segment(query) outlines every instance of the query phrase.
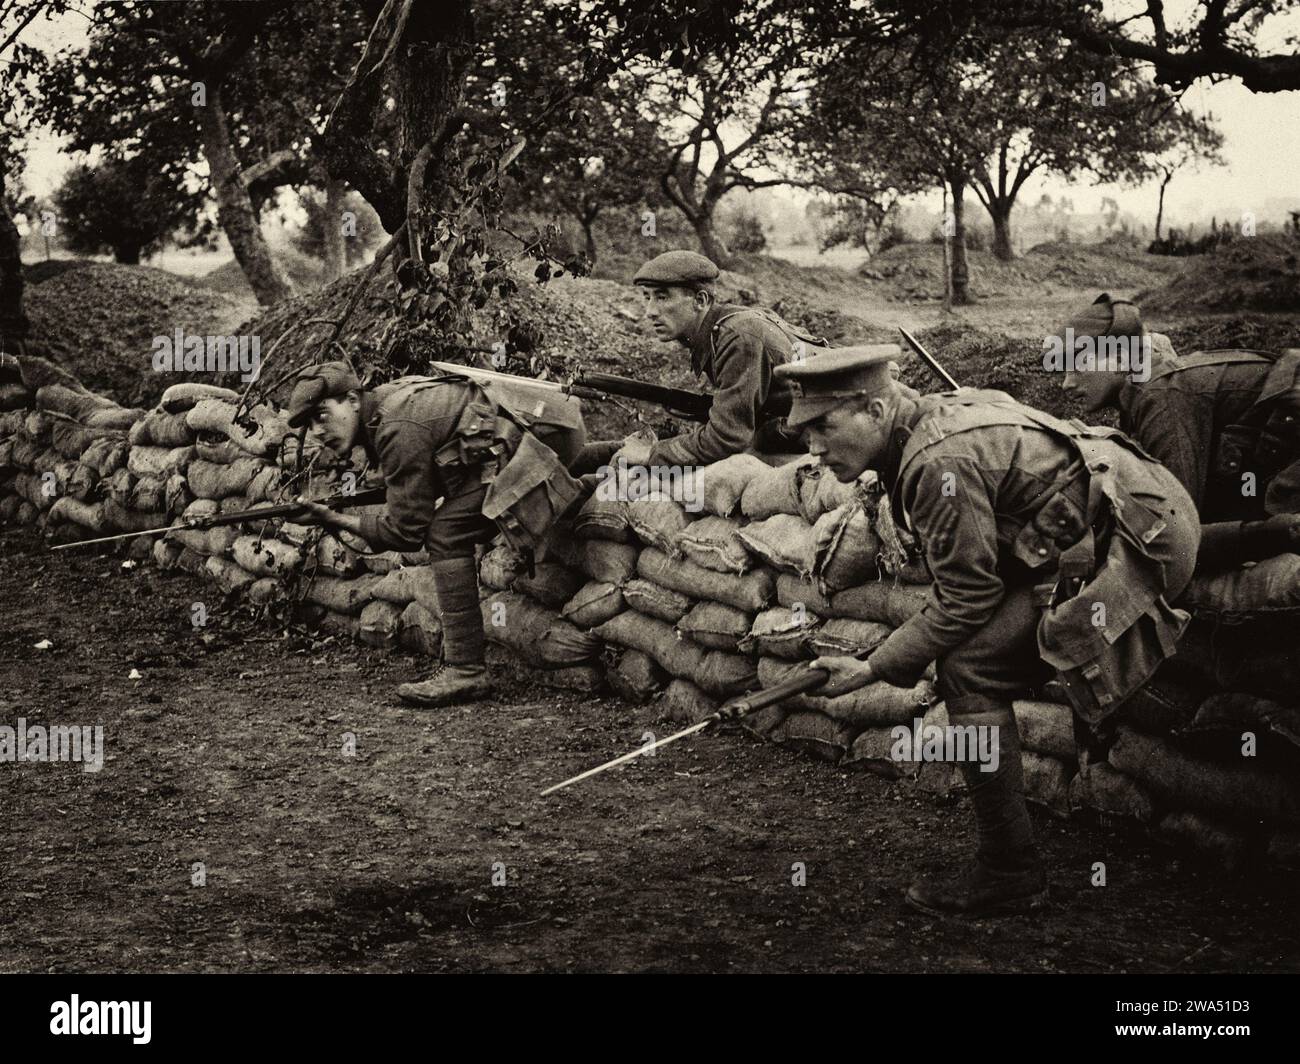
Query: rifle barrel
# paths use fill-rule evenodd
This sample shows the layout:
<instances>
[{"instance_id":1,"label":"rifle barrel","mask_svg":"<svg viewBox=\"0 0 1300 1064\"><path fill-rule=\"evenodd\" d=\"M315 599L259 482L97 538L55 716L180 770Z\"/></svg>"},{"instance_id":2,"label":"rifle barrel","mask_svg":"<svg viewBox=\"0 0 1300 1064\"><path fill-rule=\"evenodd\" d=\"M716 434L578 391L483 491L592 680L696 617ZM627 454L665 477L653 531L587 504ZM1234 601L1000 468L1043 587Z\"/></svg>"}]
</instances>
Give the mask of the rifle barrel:
<instances>
[{"instance_id":1,"label":"rifle barrel","mask_svg":"<svg viewBox=\"0 0 1300 1064\"><path fill-rule=\"evenodd\" d=\"M629 762L669 744L701 731L714 723L727 719L737 719L776 704L794 695L818 688L826 682L828 674L825 670L809 668L805 673L773 687L759 691L747 697L729 702L712 714L695 724L565 780L542 791L540 796L544 797L577 783Z\"/></svg>"}]
</instances>

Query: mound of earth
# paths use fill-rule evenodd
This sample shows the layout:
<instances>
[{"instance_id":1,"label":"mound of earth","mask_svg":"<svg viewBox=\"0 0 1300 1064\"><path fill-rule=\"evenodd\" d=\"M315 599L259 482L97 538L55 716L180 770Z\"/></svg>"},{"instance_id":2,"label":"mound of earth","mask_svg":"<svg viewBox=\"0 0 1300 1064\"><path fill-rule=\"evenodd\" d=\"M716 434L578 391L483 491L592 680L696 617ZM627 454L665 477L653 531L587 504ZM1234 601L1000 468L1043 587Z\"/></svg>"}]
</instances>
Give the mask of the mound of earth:
<instances>
[{"instance_id":1,"label":"mound of earth","mask_svg":"<svg viewBox=\"0 0 1300 1064\"><path fill-rule=\"evenodd\" d=\"M1163 286L1143 294L1139 299L1144 311L1197 313L1214 310L1236 312L1251 310L1300 313L1300 238L1282 234L1237 239L1206 255L1192 257L1182 272Z\"/></svg>"},{"instance_id":2,"label":"mound of earth","mask_svg":"<svg viewBox=\"0 0 1300 1064\"><path fill-rule=\"evenodd\" d=\"M322 261L308 257L292 249L286 247L273 249L273 257L296 292L319 290L325 282L324 265ZM233 258L226 263L195 278L193 282L196 286L244 300L254 299L254 294L238 262Z\"/></svg>"},{"instance_id":3,"label":"mound of earth","mask_svg":"<svg viewBox=\"0 0 1300 1064\"><path fill-rule=\"evenodd\" d=\"M989 253L967 250L972 292L976 298L1021 295L1035 291L1048 293L1066 289L1128 290L1153 286L1178 269L1179 263L1166 257L1147 254L1120 240L1093 245L1050 243L1037 245L1024 255L1006 263ZM878 291L883 297L906 300L942 300L944 283L943 248L937 244L900 244L876 255L859 269L860 276L881 282Z\"/></svg>"},{"instance_id":4,"label":"mound of earth","mask_svg":"<svg viewBox=\"0 0 1300 1064\"><path fill-rule=\"evenodd\" d=\"M24 293L24 307L31 322L33 337L89 389L103 392L128 405L151 405L167 387L186 376L152 371L153 337L173 335L179 326L186 334L223 335L233 332L247 304L218 293L198 289L182 278L154 268L85 261L76 266L64 266L29 286ZM28 280L42 271L28 269ZM211 374L198 378L213 381Z\"/></svg>"}]
</instances>

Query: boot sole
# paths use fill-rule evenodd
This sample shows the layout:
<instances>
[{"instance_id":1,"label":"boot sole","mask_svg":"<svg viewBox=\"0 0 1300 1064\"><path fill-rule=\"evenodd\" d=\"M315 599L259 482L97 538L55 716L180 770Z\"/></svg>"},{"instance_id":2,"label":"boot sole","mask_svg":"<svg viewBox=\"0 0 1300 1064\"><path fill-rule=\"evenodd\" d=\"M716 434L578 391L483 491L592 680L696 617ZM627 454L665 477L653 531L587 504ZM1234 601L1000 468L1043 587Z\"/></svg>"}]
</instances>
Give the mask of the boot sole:
<instances>
[{"instance_id":1,"label":"boot sole","mask_svg":"<svg viewBox=\"0 0 1300 1064\"><path fill-rule=\"evenodd\" d=\"M405 703L423 708L437 708L450 705L465 704L490 698L494 693L492 689L486 689L480 692L468 693L456 693L445 696L424 696L407 693L398 692L399 699Z\"/></svg>"},{"instance_id":2,"label":"boot sole","mask_svg":"<svg viewBox=\"0 0 1300 1064\"><path fill-rule=\"evenodd\" d=\"M1041 908L1046 904L1048 893L1046 889L1038 893L998 903L984 908L964 910L949 910L927 905L914 899L909 895L905 895L905 902L911 908L919 912L936 917L954 917L974 919L997 916L1015 915Z\"/></svg>"}]
</instances>

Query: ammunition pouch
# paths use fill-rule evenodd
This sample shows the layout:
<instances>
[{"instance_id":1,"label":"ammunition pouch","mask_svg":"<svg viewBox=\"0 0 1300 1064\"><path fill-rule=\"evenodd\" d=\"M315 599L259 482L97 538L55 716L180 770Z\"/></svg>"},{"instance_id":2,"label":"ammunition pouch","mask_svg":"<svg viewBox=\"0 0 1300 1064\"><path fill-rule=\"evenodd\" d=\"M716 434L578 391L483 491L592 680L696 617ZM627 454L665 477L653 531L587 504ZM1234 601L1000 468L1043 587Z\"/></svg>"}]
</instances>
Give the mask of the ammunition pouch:
<instances>
[{"instance_id":1,"label":"ammunition pouch","mask_svg":"<svg viewBox=\"0 0 1300 1064\"><path fill-rule=\"evenodd\" d=\"M1057 581L1047 597L1047 609L1037 631L1040 655L1056 672L1070 702L1082 718L1094 726L1109 716L1173 654L1191 615L1171 607L1165 597L1166 577L1163 563L1149 546L1167 527L1167 522L1119 484L1094 440L1075 438L1074 443L1085 457L1090 475L1088 512L1093 520L1082 540L1061 553ZM1095 557L1099 537L1105 544L1106 557L1099 566Z\"/></svg>"},{"instance_id":2,"label":"ammunition pouch","mask_svg":"<svg viewBox=\"0 0 1300 1064\"><path fill-rule=\"evenodd\" d=\"M519 430L520 436L511 457L490 480L482 513L495 523L508 543L517 550L530 556L540 547L551 528L583 492L580 483L572 477L554 452L528 432Z\"/></svg>"}]
</instances>

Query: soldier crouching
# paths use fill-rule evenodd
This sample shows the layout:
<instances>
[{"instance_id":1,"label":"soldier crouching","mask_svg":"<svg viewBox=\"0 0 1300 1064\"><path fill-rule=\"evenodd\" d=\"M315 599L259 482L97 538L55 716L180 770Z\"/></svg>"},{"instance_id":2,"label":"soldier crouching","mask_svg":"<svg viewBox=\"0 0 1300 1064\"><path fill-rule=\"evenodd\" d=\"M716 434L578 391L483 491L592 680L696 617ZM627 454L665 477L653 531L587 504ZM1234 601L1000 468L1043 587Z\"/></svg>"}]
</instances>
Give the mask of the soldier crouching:
<instances>
[{"instance_id":1,"label":"soldier crouching","mask_svg":"<svg viewBox=\"0 0 1300 1064\"><path fill-rule=\"evenodd\" d=\"M526 553L539 545L551 525L580 494L580 486L565 470L584 447L585 430L577 400L547 392L514 394L528 385L482 385L463 376L408 377L365 390L346 362L330 362L305 370L296 383L289 402L289 425L310 425L313 438L343 457L359 444L382 472L387 492L384 514L350 516L313 503L304 521L355 533L380 550L427 551L442 625L442 662L427 680L398 687L399 698L423 706L439 706L485 698L493 692L485 661L485 636L479 603L475 548L500 532L511 545Z\"/></svg>"},{"instance_id":2,"label":"soldier crouching","mask_svg":"<svg viewBox=\"0 0 1300 1064\"><path fill-rule=\"evenodd\" d=\"M1167 605L1188 584L1194 565L1200 532L1195 507L1177 479L1116 430L1091 428L1023 406L1002 392L969 390L919 397L901 390L887 370L898 349L884 345L833 351L774 371L796 389L789 424L805 428L811 452L844 483L874 468L889 491L894 519L917 538L934 581L925 607L863 659L825 656L813 664L831 675L819 694L840 695L876 680L910 686L932 660L938 664L938 688L953 727L984 726L995 730L999 756L993 772L972 761L961 764L975 813L979 846L973 864L957 875L914 882L907 893L909 905L931 914L984 914L1036 903L1047 887L1025 804L1022 760L1011 701L1031 695L1055 670L1078 714L1094 726L1110 716L1171 652L1189 617Z\"/></svg>"}]
</instances>

